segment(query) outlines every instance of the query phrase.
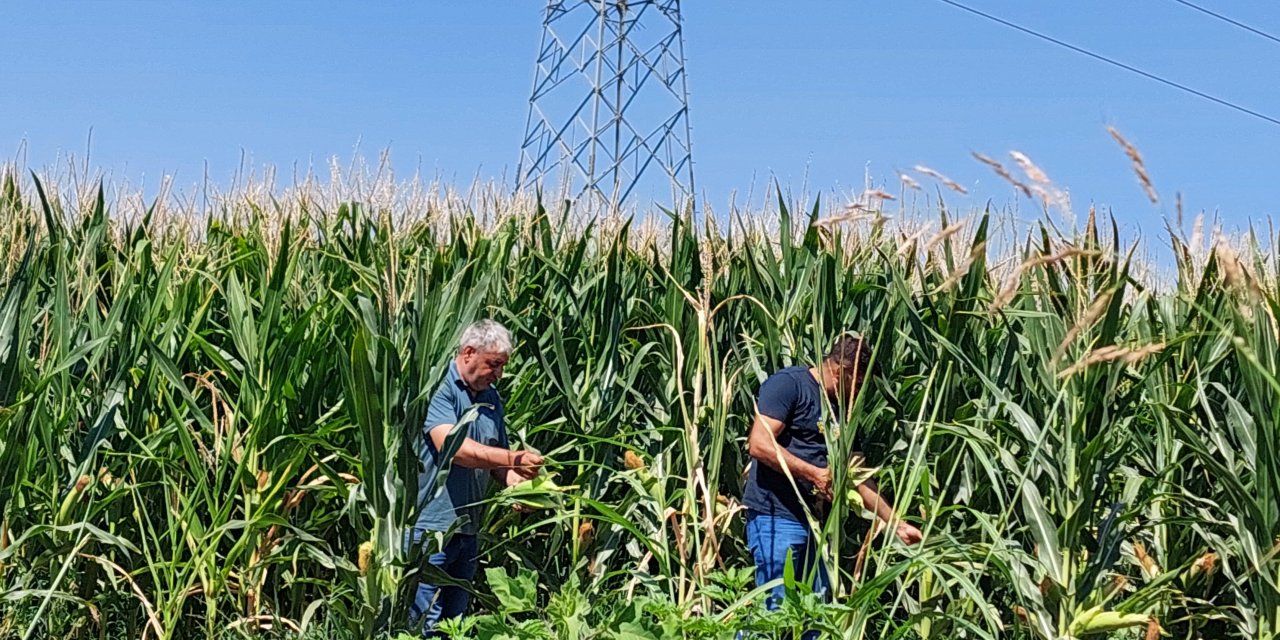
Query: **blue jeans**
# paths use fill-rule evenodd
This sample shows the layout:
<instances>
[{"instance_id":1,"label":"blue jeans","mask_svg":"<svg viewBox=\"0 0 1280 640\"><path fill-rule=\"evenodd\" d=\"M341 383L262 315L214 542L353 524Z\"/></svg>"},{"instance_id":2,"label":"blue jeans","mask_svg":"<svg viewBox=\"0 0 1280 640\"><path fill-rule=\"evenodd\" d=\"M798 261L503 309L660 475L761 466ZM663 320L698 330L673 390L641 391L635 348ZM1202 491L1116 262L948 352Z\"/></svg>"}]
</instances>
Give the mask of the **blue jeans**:
<instances>
[{"instance_id":1,"label":"blue jeans","mask_svg":"<svg viewBox=\"0 0 1280 640\"><path fill-rule=\"evenodd\" d=\"M825 598L829 587L829 577L823 564L819 560L818 549L807 525L787 517L770 515L748 510L746 529L748 545L754 560L757 586L783 578L788 552L792 554L793 574L800 583L809 579L815 593ZM785 584L779 584L771 589L765 603L768 610L777 610L785 596ZM807 639L819 637L816 631L809 631L802 636Z\"/></svg>"},{"instance_id":2,"label":"blue jeans","mask_svg":"<svg viewBox=\"0 0 1280 640\"><path fill-rule=\"evenodd\" d=\"M470 593L460 586L430 584L424 580L419 583L410 610L410 624L415 628L420 629L425 637L440 637L435 631L436 625L443 620L459 617L465 613L470 601ZM475 535L454 534L446 543L442 551L431 555L428 559L429 564L442 570L446 575L469 583L475 576L478 566L478 548L477 539ZM414 541L418 543L427 532L414 530Z\"/></svg>"}]
</instances>

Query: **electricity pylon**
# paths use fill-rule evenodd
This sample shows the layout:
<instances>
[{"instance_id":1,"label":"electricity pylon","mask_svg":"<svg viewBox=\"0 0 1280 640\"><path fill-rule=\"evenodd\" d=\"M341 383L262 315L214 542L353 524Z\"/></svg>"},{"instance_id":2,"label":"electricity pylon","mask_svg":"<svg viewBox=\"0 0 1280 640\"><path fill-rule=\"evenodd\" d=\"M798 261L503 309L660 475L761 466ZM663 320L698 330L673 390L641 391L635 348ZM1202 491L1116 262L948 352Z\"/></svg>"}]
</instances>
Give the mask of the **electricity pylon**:
<instances>
[{"instance_id":1,"label":"electricity pylon","mask_svg":"<svg viewBox=\"0 0 1280 640\"><path fill-rule=\"evenodd\" d=\"M590 195L617 209L631 198L644 197L644 191L670 188L673 207L692 206L694 186L680 0L550 0L547 5L517 177L520 190L558 179L561 194L578 198Z\"/></svg>"}]
</instances>

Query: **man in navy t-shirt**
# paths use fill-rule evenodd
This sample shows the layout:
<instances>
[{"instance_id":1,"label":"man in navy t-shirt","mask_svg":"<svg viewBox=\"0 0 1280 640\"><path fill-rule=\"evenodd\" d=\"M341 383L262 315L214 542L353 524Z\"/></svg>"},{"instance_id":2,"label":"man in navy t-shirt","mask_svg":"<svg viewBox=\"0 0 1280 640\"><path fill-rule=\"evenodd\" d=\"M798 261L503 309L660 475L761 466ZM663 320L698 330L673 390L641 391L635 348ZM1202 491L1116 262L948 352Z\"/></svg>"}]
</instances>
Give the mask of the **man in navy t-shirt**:
<instances>
[{"instance_id":1,"label":"man in navy t-shirt","mask_svg":"<svg viewBox=\"0 0 1280 640\"><path fill-rule=\"evenodd\" d=\"M840 336L817 367L795 366L777 371L760 386L756 404L756 414L748 443L749 455L753 458L743 500L747 510L747 538L756 566L757 585L783 577L787 553L791 552L797 578L810 580L816 592L825 593L828 580L817 553L805 510L821 522L832 497L831 474L828 468L823 409L824 393L833 408L850 407L870 369L871 349L865 340L853 333ZM888 524L896 520L892 505L880 496L872 480L856 487L864 503ZM906 545L920 542L921 531L901 520L896 525L895 533ZM765 605L776 609L785 591L781 585L773 589Z\"/></svg>"}]
</instances>

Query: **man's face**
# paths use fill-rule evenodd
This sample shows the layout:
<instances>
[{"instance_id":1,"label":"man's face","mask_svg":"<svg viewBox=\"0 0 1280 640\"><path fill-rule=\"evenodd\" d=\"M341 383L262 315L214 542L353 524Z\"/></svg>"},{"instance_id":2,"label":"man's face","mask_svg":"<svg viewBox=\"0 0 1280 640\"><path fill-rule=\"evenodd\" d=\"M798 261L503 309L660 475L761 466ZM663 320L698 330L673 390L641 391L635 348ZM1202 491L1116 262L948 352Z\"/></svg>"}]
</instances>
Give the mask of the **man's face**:
<instances>
[{"instance_id":1,"label":"man's face","mask_svg":"<svg viewBox=\"0 0 1280 640\"><path fill-rule=\"evenodd\" d=\"M482 391L489 388L501 378L504 367L508 361L509 354L500 352L484 351L469 346L463 348L458 355L457 364L460 376L469 388L475 391Z\"/></svg>"},{"instance_id":2,"label":"man's face","mask_svg":"<svg viewBox=\"0 0 1280 640\"><path fill-rule=\"evenodd\" d=\"M831 373L834 384L828 389L833 402L847 408L851 407L863 383L864 374L855 367L845 367L833 366Z\"/></svg>"}]
</instances>

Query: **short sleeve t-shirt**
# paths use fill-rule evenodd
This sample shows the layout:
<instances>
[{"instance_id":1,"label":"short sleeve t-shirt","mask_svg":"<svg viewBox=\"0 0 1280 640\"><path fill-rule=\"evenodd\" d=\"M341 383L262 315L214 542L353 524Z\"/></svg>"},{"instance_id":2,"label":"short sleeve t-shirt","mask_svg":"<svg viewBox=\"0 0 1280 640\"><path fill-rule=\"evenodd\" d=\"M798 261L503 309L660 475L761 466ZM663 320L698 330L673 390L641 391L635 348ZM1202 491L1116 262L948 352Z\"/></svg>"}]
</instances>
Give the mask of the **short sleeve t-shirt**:
<instances>
[{"instance_id":1,"label":"short sleeve t-shirt","mask_svg":"<svg viewBox=\"0 0 1280 640\"><path fill-rule=\"evenodd\" d=\"M756 401L758 411L765 416L781 421L785 425L776 438L779 445L800 459L819 467L828 467L828 450L823 422L823 389L807 367L796 366L783 369L766 379L759 389ZM786 517L801 522L806 522L803 503L819 518L823 512L822 500L813 493L813 484L793 474L795 485L781 472L758 461L753 461L744 493L744 505L749 509L765 515Z\"/></svg>"},{"instance_id":2,"label":"short sleeve t-shirt","mask_svg":"<svg viewBox=\"0 0 1280 640\"><path fill-rule=\"evenodd\" d=\"M461 379L455 363L451 362L445 377L432 397L422 429L419 452L420 464L418 505L423 505L416 523L418 529L429 531L447 531L459 517L467 517L458 530L462 534L477 535L484 510L480 503L487 495L493 478L487 470L471 469L455 465L450 468L443 491L435 495L437 488L430 485L444 462L428 434L436 426L457 424L473 405L480 405L475 418L468 426L468 437L484 445L503 448L508 448L502 401L494 387L473 394Z\"/></svg>"}]
</instances>

